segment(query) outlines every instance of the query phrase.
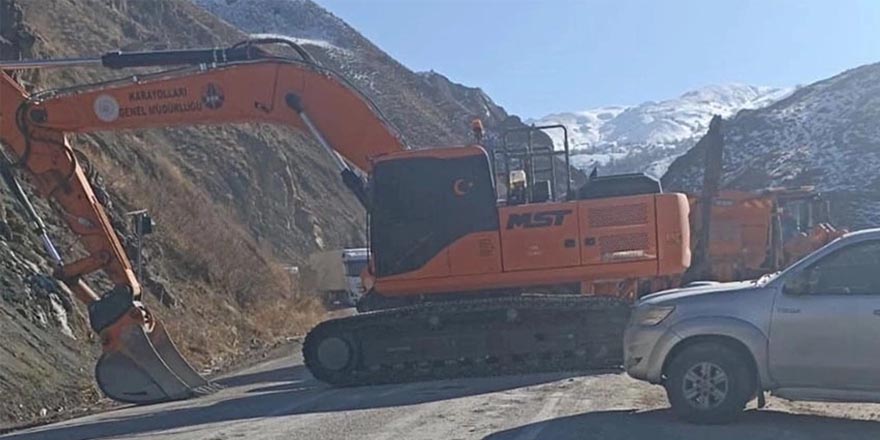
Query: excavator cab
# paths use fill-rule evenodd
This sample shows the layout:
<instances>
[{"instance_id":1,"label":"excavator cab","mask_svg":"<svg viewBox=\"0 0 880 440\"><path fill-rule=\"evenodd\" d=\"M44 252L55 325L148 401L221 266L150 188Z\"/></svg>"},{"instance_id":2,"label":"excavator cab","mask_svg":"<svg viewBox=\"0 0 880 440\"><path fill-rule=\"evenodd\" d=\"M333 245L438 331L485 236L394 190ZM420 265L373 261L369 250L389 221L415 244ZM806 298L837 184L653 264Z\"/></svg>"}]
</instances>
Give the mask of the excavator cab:
<instances>
[{"instance_id":1,"label":"excavator cab","mask_svg":"<svg viewBox=\"0 0 880 440\"><path fill-rule=\"evenodd\" d=\"M483 147L469 146L403 152L383 156L374 163L371 184L371 199L370 238L375 274L381 278L415 270L425 265L428 261L457 240L470 233L498 230L498 212L495 205L495 192L491 178L488 156Z\"/></svg>"},{"instance_id":2,"label":"excavator cab","mask_svg":"<svg viewBox=\"0 0 880 440\"><path fill-rule=\"evenodd\" d=\"M576 189L572 188L574 180L571 173L570 156L567 127L557 123L556 125L530 126L507 130L503 135L500 148L493 150L496 180L499 184L499 204L510 206L531 203L538 203L609 198L662 193L660 181L643 173L620 174L604 176L599 176L594 173L581 185ZM547 139L535 135L539 133L545 134L557 130L562 133L563 150L556 150L552 142L547 143Z\"/></svg>"},{"instance_id":3,"label":"excavator cab","mask_svg":"<svg viewBox=\"0 0 880 440\"><path fill-rule=\"evenodd\" d=\"M824 223L831 224L829 200L825 199L810 186L790 189L777 190L771 189L767 191L776 199L779 212L783 219L783 234L807 233L813 228ZM784 230L788 225L792 231Z\"/></svg>"},{"instance_id":4,"label":"excavator cab","mask_svg":"<svg viewBox=\"0 0 880 440\"><path fill-rule=\"evenodd\" d=\"M778 269L786 266L815 250L834 239L844 234L846 230L835 227L831 218L830 201L824 197L811 186L803 186L796 188L773 188L766 190L766 194L774 200L773 224L771 232L772 253L777 264L773 269Z\"/></svg>"},{"instance_id":5,"label":"excavator cab","mask_svg":"<svg viewBox=\"0 0 880 440\"><path fill-rule=\"evenodd\" d=\"M500 147L492 149L493 172L499 185L499 205L511 206L532 203L541 203L573 199L568 137L567 129L563 124L536 126L534 125L506 130L502 135ZM552 142L548 142L546 132L556 130L562 131L564 150L556 150ZM535 134L544 134L543 138Z\"/></svg>"}]
</instances>

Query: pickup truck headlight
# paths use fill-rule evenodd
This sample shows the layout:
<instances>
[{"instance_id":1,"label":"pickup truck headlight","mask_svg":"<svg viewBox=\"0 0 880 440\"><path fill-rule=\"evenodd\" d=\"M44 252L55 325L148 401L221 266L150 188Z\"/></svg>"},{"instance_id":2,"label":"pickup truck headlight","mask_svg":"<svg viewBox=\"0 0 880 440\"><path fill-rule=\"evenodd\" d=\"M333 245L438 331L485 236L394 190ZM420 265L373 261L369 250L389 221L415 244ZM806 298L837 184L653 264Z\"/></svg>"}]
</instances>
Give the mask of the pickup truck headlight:
<instances>
[{"instance_id":1,"label":"pickup truck headlight","mask_svg":"<svg viewBox=\"0 0 880 440\"><path fill-rule=\"evenodd\" d=\"M648 326L654 326L660 323L670 315L674 311L675 307L673 306L649 306L638 313L637 320L637 325Z\"/></svg>"}]
</instances>

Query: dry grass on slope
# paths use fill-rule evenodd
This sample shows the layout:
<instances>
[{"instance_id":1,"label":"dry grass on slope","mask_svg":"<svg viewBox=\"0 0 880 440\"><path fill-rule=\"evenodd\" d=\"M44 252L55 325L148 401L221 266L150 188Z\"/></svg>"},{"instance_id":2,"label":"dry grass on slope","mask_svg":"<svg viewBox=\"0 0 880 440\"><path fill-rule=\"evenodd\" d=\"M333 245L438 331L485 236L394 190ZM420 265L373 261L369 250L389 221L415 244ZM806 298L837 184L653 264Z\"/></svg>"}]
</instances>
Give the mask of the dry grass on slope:
<instances>
[{"instance_id":1,"label":"dry grass on slope","mask_svg":"<svg viewBox=\"0 0 880 440\"><path fill-rule=\"evenodd\" d=\"M183 353L199 368L223 367L285 337L303 333L324 314L319 304L298 290L281 266L309 254L316 240L290 219L301 205L314 209L316 217L337 221L318 225L329 245L335 246L356 226L357 215L346 215L352 205L331 196L335 188L342 188L328 161L312 154L308 144L273 130L260 130L259 136L245 135L244 129L227 127L186 131L90 135L74 138L73 145L85 153L106 182L113 208L109 211L121 233L130 237L124 212L140 208L150 209L158 223L157 233L146 240L146 303L162 318ZM108 50L221 45L244 38L239 32L183 0L16 0L24 19L22 31L32 37L33 46L19 48L23 57L65 57L98 54ZM17 302L0 297L0 313L18 312L16 320L4 316L0 336L9 342L3 346L17 361L0 352L0 376L15 382L10 385L0 379L0 393L14 411L0 404L0 426L40 419L41 408L49 408L65 418L78 405L93 403L98 397L91 378L94 359L88 350L98 349L84 325L74 326L76 340L31 318L40 298L17 286L10 294ZM20 275L23 280L52 272L47 264L37 267L23 261L41 261L29 255L40 251L36 239L19 235L6 245L23 263L11 268L0 263L0 286ZM39 89L92 82L121 75L89 69L61 69L21 75ZM56 213L40 200L36 201L67 261L73 261L79 247ZM286 164L277 158L303 158L281 171L263 164ZM9 374L20 363L23 371L40 372L29 376ZM169 295L176 299L169 307L159 304L158 298ZM286 185L273 185L283 170ZM108 288L106 281L94 284L99 291ZM77 306L73 311L82 316L84 308ZM10 211L16 222L21 223L18 213ZM10 4L9 0L0 0L0 8Z\"/></svg>"},{"instance_id":2,"label":"dry grass on slope","mask_svg":"<svg viewBox=\"0 0 880 440\"><path fill-rule=\"evenodd\" d=\"M139 169L125 169L98 152L91 152L90 156L97 167L103 170L108 190L132 205L145 208L154 214L159 232L147 239L147 263L173 279L174 292L167 292L180 302L179 306L169 309L161 308L173 336L183 342L180 348L201 365L216 365L257 343L272 343L283 337L303 333L323 316L324 309L313 297L300 291L295 281L269 250L257 245L240 224L234 221L235 216L229 209L210 200L168 160L162 157L152 157L151 176Z\"/></svg>"}]
</instances>

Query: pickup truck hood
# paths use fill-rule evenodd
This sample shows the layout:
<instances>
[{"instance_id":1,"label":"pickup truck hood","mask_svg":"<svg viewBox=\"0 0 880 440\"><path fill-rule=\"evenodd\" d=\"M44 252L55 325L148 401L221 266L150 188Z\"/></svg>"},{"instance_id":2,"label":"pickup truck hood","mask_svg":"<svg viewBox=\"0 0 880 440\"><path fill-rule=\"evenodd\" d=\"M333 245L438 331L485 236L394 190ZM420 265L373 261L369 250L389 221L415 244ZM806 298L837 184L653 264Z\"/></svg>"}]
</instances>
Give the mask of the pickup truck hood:
<instances>
[{"instance_id":1,"label":"pickup truck hood","mask_svg":"<svg viewBox=\"0 0 880 440\"><path fill-rule=\"evenodd\" d=\"M659 304L671 301L675 301L686 298L712 294L723 293L757 287L754 280L744 281L720 283L714 283L703 285L673 289L659 292L646 296L641 299L640 303Z\"/></svg>"}]
</instances>

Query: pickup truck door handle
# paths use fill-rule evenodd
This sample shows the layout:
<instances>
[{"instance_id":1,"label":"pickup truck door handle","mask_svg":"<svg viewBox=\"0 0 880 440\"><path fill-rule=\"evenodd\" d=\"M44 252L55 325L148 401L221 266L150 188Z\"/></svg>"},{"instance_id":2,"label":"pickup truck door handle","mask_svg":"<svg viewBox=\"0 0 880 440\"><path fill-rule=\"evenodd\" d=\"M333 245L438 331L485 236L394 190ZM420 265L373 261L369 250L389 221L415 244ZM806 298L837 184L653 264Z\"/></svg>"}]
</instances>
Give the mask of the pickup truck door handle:
<instances>
[{"instance_id":1,"label":"pickup truck door handle","mask_svg":"<svg viewBox=\"0 0 880 440\"><path fill-rule=\"evenodd\" d=\"M777 307L777 311L778 313L791 314L797 314L801 312L802 311L798 308L781 307Z\"/></svg>"},{"instance_id":2,"label":"pickup truck door handle","mask_svg":"<svg viewBox=\"0 0 880 440\"><path fill-rule=\"evenodd\" d=\"M875 316L880 316L880 309L876 309L872 311Z\"/></svg>"}]
</instances>

